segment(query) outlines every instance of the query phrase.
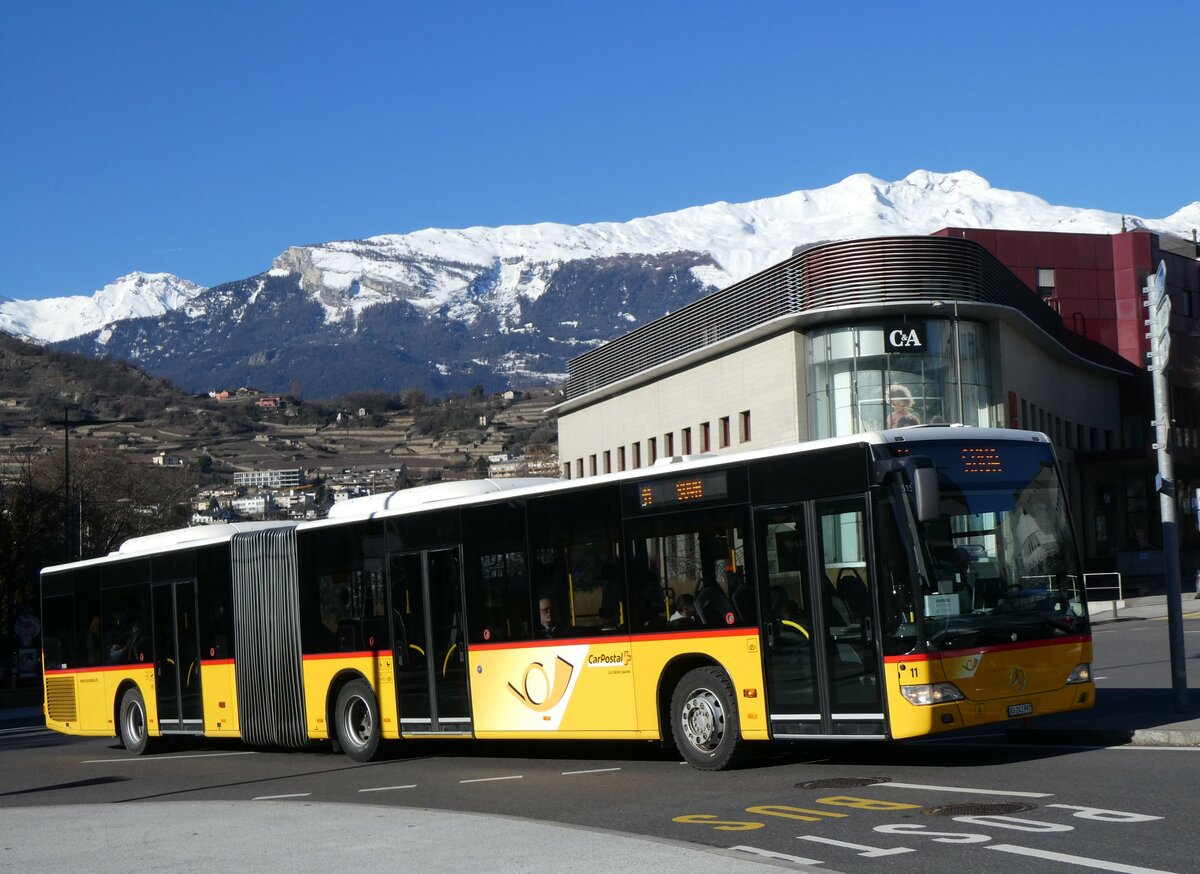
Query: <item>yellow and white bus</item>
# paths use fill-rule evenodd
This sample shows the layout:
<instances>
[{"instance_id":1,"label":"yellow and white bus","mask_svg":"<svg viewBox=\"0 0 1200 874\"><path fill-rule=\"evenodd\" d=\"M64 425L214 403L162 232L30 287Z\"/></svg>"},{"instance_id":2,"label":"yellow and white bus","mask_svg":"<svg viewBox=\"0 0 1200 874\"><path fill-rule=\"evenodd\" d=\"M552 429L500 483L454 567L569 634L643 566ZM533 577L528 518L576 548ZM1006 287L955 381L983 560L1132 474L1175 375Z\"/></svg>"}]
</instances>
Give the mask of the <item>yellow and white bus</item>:
<instances>
[{"instance_id":1,"label":"yellow and white bus","mask_svg":"<svg viewBox=\"0 0 1200 874\"><path fill-rule=\"evenodd\" d=\"M110 556L45 569L41 578L46 723L62 733L119 737L132 753L143 753L166 734L237 738L254 745L300 746L324 740L361 762L375 758L383 741L432 737L673 740L683 758L700 769L724 769L749 741L907 738L1092 706L1091 642L1078 555L1054 453L1045 435L1011 430L917 427L736 455L668 459L651 467L581 480L485 480L441 484L339 503L326 521L205 526L130 540Z\"/></svg>"}]
</instances>

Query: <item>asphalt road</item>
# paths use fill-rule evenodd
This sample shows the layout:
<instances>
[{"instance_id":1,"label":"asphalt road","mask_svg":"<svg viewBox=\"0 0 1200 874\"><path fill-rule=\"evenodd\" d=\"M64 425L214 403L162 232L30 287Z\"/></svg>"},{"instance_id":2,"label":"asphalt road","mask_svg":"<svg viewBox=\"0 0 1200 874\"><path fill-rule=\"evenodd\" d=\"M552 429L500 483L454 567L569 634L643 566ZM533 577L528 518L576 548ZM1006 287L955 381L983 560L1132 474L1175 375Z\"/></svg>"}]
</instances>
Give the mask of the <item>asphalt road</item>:
<instances>
[{"instance_id":1,"label":"asphalt road","mask_svg":"<svg viewBox=\"0 0 1200 874\"><path fill-rule=\"evenodd\" d=\"M387 833L389 808L414 808L482 813L610 830L722 848L789 867L819 865L820 870L851 872L961 870L984 872L1039 871L1200 872L1194 847L1195 783L1200 771L1200 748L1034 746L1014 741L1002 732L901 744L845 743L787 748L763 754L742 770L713 774L696 772L656 744L438 742L398 746L390 760L361 766L317 748L290 752L253 750L241 745L204 741L177 746L152 756L132 758L109 739L67 738L34 728L0 733L0 808L37 807L52 821L55 806L214 801L276 806L335 804L359 805ZM1141 621L1096 628L1098 685L1170 690L1165 622ZM1195 680L1200 621L1186 622L1189 666ZM462 836L463 869L478 867L481 848ZM189 829L185 817L176 822L168 813L159 828ZM5 817L0 813L0 868L4 865ZM65 834L80 830L74 814L61 822ZM240 826L253 833L258 817L246 815Z\"/></svg>"}]
</instances>

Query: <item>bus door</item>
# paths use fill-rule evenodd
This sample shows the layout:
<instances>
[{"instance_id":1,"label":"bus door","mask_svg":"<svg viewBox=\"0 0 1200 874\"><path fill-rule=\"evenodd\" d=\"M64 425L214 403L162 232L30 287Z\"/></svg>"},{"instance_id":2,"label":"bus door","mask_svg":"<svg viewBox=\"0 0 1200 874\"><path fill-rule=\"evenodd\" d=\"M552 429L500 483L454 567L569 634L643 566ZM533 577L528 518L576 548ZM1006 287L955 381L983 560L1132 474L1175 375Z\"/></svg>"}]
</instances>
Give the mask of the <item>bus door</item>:
<instances>
[{"instance_id":1,"label":"bus door","mask_svg":"<svg viewBox=\"0 0 1200 874\"><path fill-rule=\"evenodd\" d=\"M201 733L203 729L203 705L200 683L199 641L197 623L197 597L195 580L184 580L157 584L153 588L153 652L157 708L160 730L164 733ZM138 647L137 643L131 639L131 646ZM140 660L135 652L132 660Z\"/></svg>"},{"instance_id":2,"label":"bus door","mask_svg":"<svg viewBox=\"0 0 1200 874\"><path fill-rule=\"evenodd\" d=\"M458 548L395 554L390 557L390 589L397 702L402 734L469 734L471 730L464 641L462 586Z\"/></svg>"},{"instance_id":3,"label":"bus door","mask_svg":"<svg viewBox=\"0 0 1200 874\"><path fill-rule=\"evenodd\" d=\"M756 524L766 645L765 658L769 714L773 737L854 736L883 736L885 729L881 693L874 601L868 551L865 501L858 498L814 502L756 511Z\"/></svg>"}]
</instances>

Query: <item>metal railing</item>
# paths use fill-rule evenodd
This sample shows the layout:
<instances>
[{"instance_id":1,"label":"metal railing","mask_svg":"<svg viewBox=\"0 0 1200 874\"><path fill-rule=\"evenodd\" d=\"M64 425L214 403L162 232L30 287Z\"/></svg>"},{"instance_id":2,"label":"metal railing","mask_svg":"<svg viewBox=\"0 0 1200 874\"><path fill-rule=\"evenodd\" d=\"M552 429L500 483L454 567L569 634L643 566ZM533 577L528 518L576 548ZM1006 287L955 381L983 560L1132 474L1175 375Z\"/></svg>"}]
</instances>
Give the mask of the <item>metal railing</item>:
<instances>
[{"instance_id":1,"label":"metal railing","mask_svg":"<svg viewBox=\"0 0 1200 874\"><path fill-rule=\"evenodd\" d=\"M1113 620L1118 618L1118 608L1123 602L1123 586L1121 574L1117 572L1096 572L1083 574L1084 588L1088 603L1111 600ZM1104 578L1110 581L1104 584L1097 584L1092 581L1098 578ZM1108 597L1093 597L1093 591L1105 593Z\"/></svg>"}]
</instances>

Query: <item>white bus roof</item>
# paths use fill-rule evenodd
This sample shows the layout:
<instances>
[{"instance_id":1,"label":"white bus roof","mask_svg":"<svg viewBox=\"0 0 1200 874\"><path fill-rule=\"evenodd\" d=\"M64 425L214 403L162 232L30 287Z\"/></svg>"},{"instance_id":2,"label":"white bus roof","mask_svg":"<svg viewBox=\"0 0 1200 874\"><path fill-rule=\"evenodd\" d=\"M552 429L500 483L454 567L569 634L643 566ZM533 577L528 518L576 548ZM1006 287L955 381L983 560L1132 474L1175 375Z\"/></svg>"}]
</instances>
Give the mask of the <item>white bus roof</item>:
<instances>
[{"instance_id":1,"label":"white bus roof","mask_svg":"<svg viewBox=\"0 0 1200 874\"><path fill-rule=\"evenodd\" d=\"M281 527L293 527L299 530L325 527L353 520L363 521L409 514L424 510L482 503L500 493L511 493L513 498L650 477L660 474L706 468L857 444L885 445L913 441L963 440L1012 441L1026 440L1051 443L1043 433L1012 429L971 427L958 425L924 425L781 445L740 453L679 456L661 459L651 466L580 479L566 480L548 477L452 481L353 499L334 505L326 519L302 523L288 522L225 523L174 530L130 539L108 556L44 568L45 573L179 548L201 546L229 541L234 534Z\"/></svg>"}]
</instances>

